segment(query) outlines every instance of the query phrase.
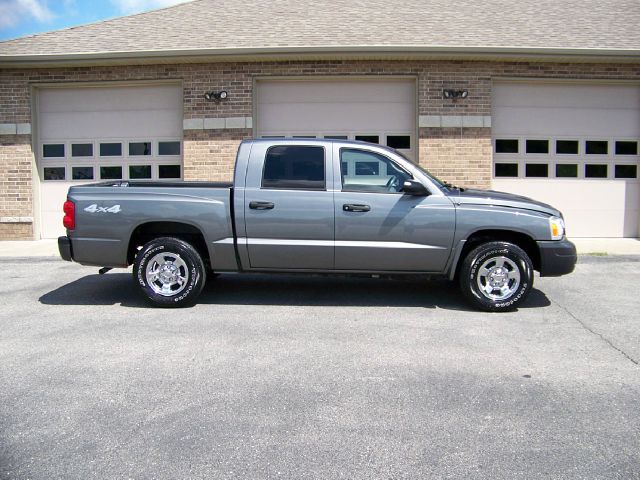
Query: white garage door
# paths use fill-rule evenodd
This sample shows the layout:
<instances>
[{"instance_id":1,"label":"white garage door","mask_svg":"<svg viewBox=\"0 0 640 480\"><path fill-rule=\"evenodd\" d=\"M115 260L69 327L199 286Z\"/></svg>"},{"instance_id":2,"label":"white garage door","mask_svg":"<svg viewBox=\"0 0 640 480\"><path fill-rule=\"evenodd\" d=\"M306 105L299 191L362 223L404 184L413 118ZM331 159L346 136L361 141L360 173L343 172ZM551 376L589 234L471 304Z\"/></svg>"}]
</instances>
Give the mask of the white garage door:
<instances>
[{"instance_id":1,"label":"white garage door","mask_svg":"<svg viewBox=\"0 0 640 480\"><path fill-rule=\"evenodd\" d=\"M40 230L42 238L53 238L64 234L61 209L69 186L107 180L173 180L182 178L182 88L178 85L52 88L38 90L37 99L37 160L40 179Z\"/></svg>"},{"instance_id":2,"label":"white garage door","mask_svg":"<svg viewBox=\"0 0 640 480\"><path fill-rule=\"evenodd\" d=\"M333 138L366 141L390 146L399 150L412 159L416 160L416 88L414 79L383 79L359 80L342 79L338 80L321 79L303 80L258 80L257 85L257 136L265 138L283 137L306 138Z\"/></svg>"},{"instance_id":3,"label":"white garage door","mask_svg":"<svg viewBox=\"0 0 640 480\"><path fill-rule=\"evenodd\" d=\"M627 84L555 83L538 84L519 82L506 82L493 85L493 114L494 169L493 188L528 196L551 204L560 209L565 216L569 235L577 237L638 237L640 212L639 153L640 121L640 86Z\"/></svg>"}]
</instances>

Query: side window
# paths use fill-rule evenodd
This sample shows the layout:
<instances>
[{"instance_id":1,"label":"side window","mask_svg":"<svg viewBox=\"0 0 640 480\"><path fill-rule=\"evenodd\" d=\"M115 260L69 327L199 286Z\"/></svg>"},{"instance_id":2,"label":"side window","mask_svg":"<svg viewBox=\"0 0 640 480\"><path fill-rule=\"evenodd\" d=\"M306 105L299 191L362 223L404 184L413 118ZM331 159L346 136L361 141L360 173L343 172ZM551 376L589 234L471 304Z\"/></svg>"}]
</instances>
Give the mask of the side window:
<instances>
[{"instance_id":1,"label":"side window","mask_svg":"<svg viewBox=\"0 0 640 480\"><path fill-rule=\"evenodd\" d=\"M289 146L283 145L269 148L266 155L263 172L262 188L288 189L324 190L326 186L325 177L325 156L323 147L309 146Z\"/></svg>"},{"instance_id":2,"label":"side window","mask_svg":"<svg viewBox=\"0 0 640 480\"><path fill-rule=\"evenodd\" d=\"M400 192L405 180L412 178L411 175L385 156L372 152L356 149L340 149L342 182L342 191L359 191L383 193L393 193Z\"/></svg>"}]
</instances>

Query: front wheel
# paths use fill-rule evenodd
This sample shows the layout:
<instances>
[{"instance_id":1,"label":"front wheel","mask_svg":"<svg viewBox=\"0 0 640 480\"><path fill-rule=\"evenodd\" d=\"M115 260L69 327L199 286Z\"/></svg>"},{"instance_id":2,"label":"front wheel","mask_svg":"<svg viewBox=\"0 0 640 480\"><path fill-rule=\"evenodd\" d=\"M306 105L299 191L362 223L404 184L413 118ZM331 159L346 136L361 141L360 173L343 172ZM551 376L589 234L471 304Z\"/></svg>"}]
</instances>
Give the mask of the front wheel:
<instances>
[{"instance_id":1,"label":"front wheel","mask_svg":"<svg viewBox=\"0 0 640 480\"><path fill-rule=\"evenodd\" d=\"M162 307L182 307L192 305L200 294L206 281L206 270L201 257L194 247L188 243L177 238L167 237L162 237L153 240L144 245L138 254L134 263L133 276L145 296L152 304Z\"/></svg>"},{"instance_id":2,"label":"front wheel","mask_svg":"<svg viewBox=\"0 0 640 480\"><path fill-rule=\"evenodd\" d=\"M506 242L495 241L482 244L470 252L465 258L461 267L459 281L461 289L466 298L475 306L485 311L507 311L514 310L528 295L533 285L533 265L526 252L516 245Z\"/></svg>"}]
</instances>

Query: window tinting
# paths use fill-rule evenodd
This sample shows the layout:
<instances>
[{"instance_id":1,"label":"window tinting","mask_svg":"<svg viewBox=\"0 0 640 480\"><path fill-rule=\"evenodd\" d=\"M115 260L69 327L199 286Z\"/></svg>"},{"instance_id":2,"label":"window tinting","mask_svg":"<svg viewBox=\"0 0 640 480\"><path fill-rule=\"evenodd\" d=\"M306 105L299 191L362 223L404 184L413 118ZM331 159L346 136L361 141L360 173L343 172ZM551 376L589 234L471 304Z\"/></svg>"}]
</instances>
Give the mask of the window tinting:
<instances>
[{"instance_id":1,"label":"window tinting","mask_svg":"<svg viewBox=\"0 0 640 480\"><path fill-rule=\"evenodd\" d=\"M160 179L179 179L181 176L181 169L180 165L158 165L158 175Z\"/></svg>"},{"instance_id":2,"label":"window tinting","mask_svg":"<svg viewBox=\"0 0 640 480\"><path fill-rule=\"evenodd\" d=\"M379 136L375 135L356 135L354 140L360 141L377 144L379 144Z\"/></svg>"},{"instance_id":3,"label":"window tinting","mask_svg":"<svg viewBox=\"0 0 640 480\"><path fill-rule=\"evenodd\" d=\"M607 178L607 164L586 164L585 167L585 178Z\"/></svg>"},{"instance_id":4,"label":"window tinting","mask_svg":"<svg viewBox=\"0 0 640 480\"><path fill-rule=\"evenodd\" d=\"M388 135L387 138L387 146L396 149L411 149L410 142L411 137L408 135Z\"/></svg>"},{"instance_id":5,"label":"window tinting","mask_svg":"<svg viewBox=\"0 0 640 480\"><path fill-rule=\"evenodd\" d=\"M100 169L100 179L122 179L122 166L101 166Z\"/></svg>"},{"instance_id":6,"label":"window tinting","mask_svg":"<svg viewBox=\"0 0 640 480\"><path fill-rule=\"evenodd\" d=\"M372 162L367 162L359 161L355 163L355 174L359 176L366 175L380 175L380 163L376 161Z\"/></svg>"},{"instance_id":7,"label":"window tinting","mask_svg":"<svg viewBox=\"0 0 640 480\"><path fill-rule=\"evenodd\" d=\"M48 158L53 158L51 157L59 158L65 156L65 144L43 144L43 157Z\"/></svg>"},{"instance_id":8,"label":"window tinting","mask_svg":"<svg viewBox=\"0 0 640 480\"><path fill-rule=\"evenodd\" d=\"M525 177L548 177L548 164L526 164L525 169Z\"/></svg>"},{"instance_id":9,"label":"window tinting","mask_svg":"<svg viewBox=\"0 0 640 480\"><path fill-rule=\"evenodd\" d=\"M99 148L100 152L100 156L106 157L109 156L122 156L122 143L101 143Z\"/></svg>"},{"instance_id":10,"label":"window tinting","mask_svg":"<svg viewBox=\"0 0 640 480\"><path fill-rule=\"evenodd\" d=\"M586 154L597 154L604 155L608 153L608 141L586 141L585 150Z\"/></svg>"},{"instance_id":11,"label":"window tinting","mask_svg":"<svg viewBox=\"0 0 640 480\"><path fill-rule=\"evenodd\" d=\"M142 155L151 155L151 142L134 142L129 144L129 155L135 156Z\"/></svg>"},{"instance_id":12,"label":"window tinting","mask_svg":"<svg viewBox=\"0 0 640 480\"><path fill-rule=\"evenodd\" d=\"M556 140L556 154L578 154L579 142L576 140Z\"/></svg>"},{"instance_id":13,"label":"window tinting","mask_svg":"<svg viewBox=\"0 0 640 480\"><path fill-rule=\"evenodd\" d=\"M637 178L637 165L615 165L615 178Z\"/></svg>"},{"instance_id":14,"label":"window tinting","mask_svg":"<svg viewBox=\"0 0 640 480\"><path fill-rule=\"evenodd\" d=\"M94 174L93 167L72 167L72 180L90 180L94 178Z\"/></svg>"},{"instance_id":15,"label":"window tinting","mask_svg":"<svg viewBox=\"0 0 640 480\"><path fill-rule=\"evenodd\" d=\"M577 178L578 174L578 164L556 164L556 177L561 178Z\"/></svg>"},{"instance_id":16,"label":"window tinting","mask_svg":"<svg viewBox=\"0 0 640 480\"><path fill-rule=\"evenodd\" d=\"M495 166L495 177L518 177L518 163L496 163Z\"/></svg>"},{"instance_id":17,"label":"window tinting","mask_svg":"<svg viewBox=\"0 0 640 480\"><path fill-rule=\"evenodd\" d=\"M341 174L344 176L348 174L348 163L343 161L341 163Z\"/></svg>"},{"instance_id":18,"label":"window tinting","mask_svg":"<svg viewBox=\"0 0 640 480\"><path fill-rule=\"evenodd\" d=\"M549 140L526 140L526 153L531 154L545 154L549 153Z\"/></svg>"},{"instance_id":19,"label":"window tinting","mask_svg":"<svg viewBox=\"0 0 640 480\"><path fill-rule=\"evenodd\" d=\"M390 159L383 155L358 149L340 149L340 158L342 163L346 163L350 166L349 170L356 175L350 176L343 172L342 177L342 181L343 191L351 191L385 193L398 193L402 190L404 183L407 179L412 178L411 175Z\"/></svg>"},{"instance_id":20,"label":"window tinting","mask_svg":"<svg viewBox=\"0 0 640 480\"><path fill-rule=\"evenodd\" d=\"M519 150L518 141L517 139L496 139L495 146L495 153L518 153Z\"/></svg>"},{"instance_id":21,"label":"window tinting","mask_svg":"<svg viewBox=\"0 0 640 480\"><path fill-rule=\"evenodd\" d=\"M638 142L632 141L615 141L615 155L638 155Z\"/></svg>"},{"instance_id":22,"label":"window tinting","mask_svg":"<svg viewBox=\"0 0 640 480\"><path fill-rule=\"evenodd\" d=\"M325 189L325 166L324 151L323 147L301 146L274 146L269 149L265 158L262 183L262 188L299 189Z\"/></svg>"},{"instance_id":23,"label":"window tinting","mask_svg":"<svg viewBox=\"0 0 640 480\"><path fill-rule=\"evenodd\" d=\"M150 179L152 175L151 169L151 165L129 165L129 179Z\"/></svg>"},{"instance_id":24,"label":"window tinting","mask_svg":"<svg viewBox=\"0 0 640 480\"><path fill-rule=\"evenodd\" d=\"M89 143L81 143L75 144L75 143L71 145L71 151L72 157L89 157L93 156L93 144Z\"/></svg>"},{"instance_id":25,"label":"window tinting","mask_svg":"<svg viewBox=\"0 0 640 480\"><path fill-rule=\"evenodd\" d=\"M44 180L65 180L65 167L44 167Z\"/></svg>"},{"instance_id":26,"label":"window tinting","mask_svg":"<svg viewBox=\"0 0 640 480\"><path fill-rule=\"evenodd\" d=\"M181 141L161 141L158 145L158 155L171 155L175 156L180 155L180 151Z\"/></svg>"}]
</instances>

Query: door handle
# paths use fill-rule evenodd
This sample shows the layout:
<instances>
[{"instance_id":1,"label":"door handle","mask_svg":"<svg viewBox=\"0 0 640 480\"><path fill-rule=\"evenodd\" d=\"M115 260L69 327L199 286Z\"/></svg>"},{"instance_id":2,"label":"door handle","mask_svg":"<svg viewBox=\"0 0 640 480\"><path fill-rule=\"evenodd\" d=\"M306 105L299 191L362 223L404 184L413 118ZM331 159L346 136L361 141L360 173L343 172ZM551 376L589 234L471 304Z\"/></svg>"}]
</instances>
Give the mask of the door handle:
<instances>
[{"instance_id":1,"label":"door handle","mask_svg":"<svg viewBox=\"0 0 640 480\"><path fill-rule=\"evenodd\" d=\"M250 209L261 210L266 210L273 209L275 205L274 204L273 202L251 201L249 205Z\"/></svg>"},{"instance_id":2,"label":"door handle","mask_svg":"<svg viewBox=\"0 0 640 480\"><path fill-rule=\"evenodd\" d=\"M343 207L343 211L352 212L367 212L371 210L371 206L364 204L344 204Z\"/></svg>"}]
</instances>

